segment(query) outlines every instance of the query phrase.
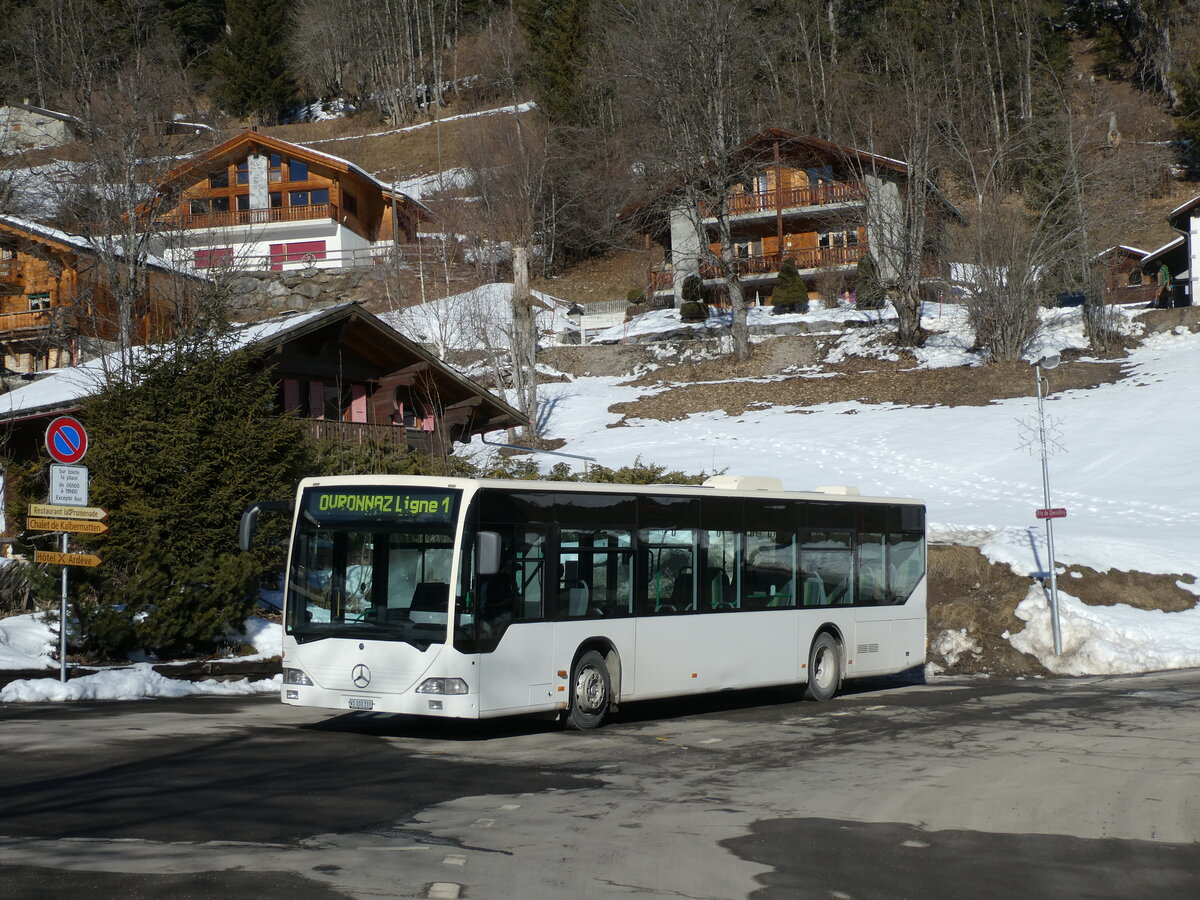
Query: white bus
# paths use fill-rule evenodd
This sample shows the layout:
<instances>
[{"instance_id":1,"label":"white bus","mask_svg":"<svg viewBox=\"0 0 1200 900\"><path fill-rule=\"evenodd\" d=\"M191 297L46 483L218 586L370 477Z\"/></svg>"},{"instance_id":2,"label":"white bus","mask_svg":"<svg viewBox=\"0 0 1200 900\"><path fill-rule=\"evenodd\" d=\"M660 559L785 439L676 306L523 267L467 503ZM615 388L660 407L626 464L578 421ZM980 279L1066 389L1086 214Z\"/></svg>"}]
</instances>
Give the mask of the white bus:
<instances>
[{"instance_id":1,"label":"white bus","mask_svg":"<svg viewBox=\"0 0 1200 900\"><path fill-rule=\"evenodd\" d=\"M846 678L897 673L924 663L926 643L925 508L918 500L863 497L850 487L786 493L777 479L718 476L701 486L596 484L390 476L343 476L305 479L298 488L285 582L282 700L294 705L459 718L555 712L576 729L594 728L621 702L795 683L812 699L830 699ZM249 547L259 503L243 515L241 545Z\"/></svg>"}]
</instances>

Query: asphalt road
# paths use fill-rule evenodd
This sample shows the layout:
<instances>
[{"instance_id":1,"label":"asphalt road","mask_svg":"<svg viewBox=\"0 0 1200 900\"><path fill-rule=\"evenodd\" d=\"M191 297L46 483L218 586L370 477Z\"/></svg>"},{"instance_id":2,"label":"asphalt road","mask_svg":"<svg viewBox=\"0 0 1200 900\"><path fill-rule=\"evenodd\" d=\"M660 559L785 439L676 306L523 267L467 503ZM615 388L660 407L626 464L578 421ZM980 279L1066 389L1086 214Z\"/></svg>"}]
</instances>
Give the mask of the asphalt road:
<instances>
[{"instance_id":1,"label":"asphalt road","mask_svg":"<svg viewBox=\"0 0 1200 900\"><path fill-rule=\"evenodd\" d=\"M597 733L572 734L540 720L452 723L286 708L271 698L0 706L0 895L7 899L75 896L203 898L466 897L472 898L647 897L694 898L981 898L1200 897L1200 671L1128 678L1014 681L940 681L927 685L872 685L826 704L806 703L779 691L629 706Z\"/></svg>"}]
</instances>

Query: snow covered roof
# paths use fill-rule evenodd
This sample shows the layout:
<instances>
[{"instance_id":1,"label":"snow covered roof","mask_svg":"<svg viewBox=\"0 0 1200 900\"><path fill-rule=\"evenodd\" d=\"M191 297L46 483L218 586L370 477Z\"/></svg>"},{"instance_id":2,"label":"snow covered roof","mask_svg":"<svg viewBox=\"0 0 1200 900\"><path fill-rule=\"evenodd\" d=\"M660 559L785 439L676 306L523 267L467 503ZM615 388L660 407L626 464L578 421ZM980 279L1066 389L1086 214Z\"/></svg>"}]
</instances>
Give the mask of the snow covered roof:
<instances>
[{"instance_id":1,"label":"snow covered roof","mask_svg":"<svg viewBox=\"0 0 1200 900\"><path fill-rule=\"evenodd\" d=\"M56 243L62 248L95 255L111 252L118 256L123 256L123 251L119 244L107 249L86 237L68 232L31 220L16 216L0 214L0 230L6 229L27 235L30 239ZM206 276L199 274L188 268L177 266L168 260L148 253L145 257L146 265L159 270L200 280L209 280Z\"/></svg>"},{"instance_id":2,"label":"snow covered roof","mask_svg":"<svg viewBox=\"0 0 1200 900\"><path fill-rule=\"evenodd\" d=\"M1144 259L1148 255L1148 251L1128 245L1115 245L1096 254L1095 259L1098 260L1111 254L1121 251Z\"/></svg>"},{"instance_id":3,"label":"snow covered roof","mask_svg":"<svg viewBox=\"0 0 1200 900\"><path fill-rule=\"evenodd\" d=\"M295 314L290 314L263 321L236 325L223 339L224 349L229 352L252 346L268 349L305 332L328 325L332 321L350 317L367 324L410 354L429 364L437 370L444 386L454 383L464 394L481 396L487 406L516 425L524 424L526 419L520 412L472 381L402 334L382 319L366 311L358 303L348 302ZM100 391L120 361L116 353L73 367L53 370L38 380L0 396L0 423L11 423L76 409L82 400ZM134 354L148 354L156 348L138 347L133 350Z\"/></svg>"},{"instance_id":4,"label":"snow covered roof","mask_svg":"<svg viewBox=\"0 0 1200 900\"><path fill-rule=\"evenodd\" d=\"M1181 236L1175 238L1158 248L1148 253L1142 260L1142 266L1144 267L1149 264L1158 262L1161 258L1177 248L1185 244L1186 240L1186 236Z\"/></svg>"},{"instance_id":5,"label":"snow covered roof","mask_svg":"<svg viewBox=\"0 0 1200 900\"><path fill-rule=\"evenodd\" d=\"M48 109L25 103L18 103L15 102L6 104L5 107L19 109L68 123L74 125L81 125L82 123L78 117L67 113Z\"/></svg>"},{"instance_id":6,"label":"snow covered roof","mask_svg":"<svg viewBox=\"0 0 1200 900\"><path fill-rule=\"evenodd\" d=\"M13 422L77 408L82 400L98 392L105 384L107 374L114 370L119 362L118 354L111 354L71 367L51 370L29 384L0 395L0 423ZM298 329L315 318L354 304L341 305L234 327L228 337L230 351L268 340ZM148 352L147 348L134 348L134 354L138 355Z\"/></svg>"}]
</instances>

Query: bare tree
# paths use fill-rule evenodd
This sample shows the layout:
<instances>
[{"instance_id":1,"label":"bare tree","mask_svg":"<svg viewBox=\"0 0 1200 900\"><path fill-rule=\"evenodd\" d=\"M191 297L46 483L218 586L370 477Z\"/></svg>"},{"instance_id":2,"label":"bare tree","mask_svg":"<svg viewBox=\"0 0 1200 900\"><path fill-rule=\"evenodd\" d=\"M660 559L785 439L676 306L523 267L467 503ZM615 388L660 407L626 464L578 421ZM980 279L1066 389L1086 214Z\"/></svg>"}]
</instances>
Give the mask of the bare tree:
<instances>
[{"instance_id":1,"label":"bare tree","mask_svg":"<svg viewBox=\"0 0 1200 900\"><path fill-rule=\"evenodd\" d=\"M629 0L609 7L609 18L598 31L606 35L600 66L611 92L614 117L638 150L642 167L649 183L667 187L679 201L673 214L681 221L690 220L695 246L673 246L677 276L688 275L686 256L698 254L700 262L718 271L733 311L732 332L735 354L741 360L750 354L746 301L731 231L728 203L730 189L745 178L754 161L743 151L742 142L761 123L758 92L763 81L755 70L762 60L758 37L743 5L717 0L683 0L666 4L652 0Z\"/></svg>"}]
</instances>

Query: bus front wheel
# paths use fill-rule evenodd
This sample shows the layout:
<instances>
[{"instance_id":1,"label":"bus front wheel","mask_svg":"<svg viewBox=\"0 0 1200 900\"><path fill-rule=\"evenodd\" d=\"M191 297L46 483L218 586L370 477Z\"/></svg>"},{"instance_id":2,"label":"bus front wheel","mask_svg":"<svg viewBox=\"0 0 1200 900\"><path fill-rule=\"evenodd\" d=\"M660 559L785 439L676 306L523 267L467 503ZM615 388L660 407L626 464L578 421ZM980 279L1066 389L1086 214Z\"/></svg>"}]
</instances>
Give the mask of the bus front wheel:
<instances>
[{"instance_id":1,"label":"bus front wheel","mask_svg":"<svg viewBox=\"0 0 1200 900\"><path fill-rule=\"evenodd\" d=\"M808 668L808 681L805 691L805 699L823 701L831 699L840 687L842 670L841 663L841 652L837 641L829 633L820 633L811 646Z\"/></svg>"},{"instance_id":2,"label":"bus front wheel","mask_svg":"<svg viewBox=\"0 0 1200 900\"><path fill-rule=\"evenodd\" d=\"M577 730L588 730L598 727L608 711L611 701L611 682L605 660L599 652L591 650L582 654L575 663L572 671L570 704L566 721L568 726Z\"/></svg>"}]
</instances>

